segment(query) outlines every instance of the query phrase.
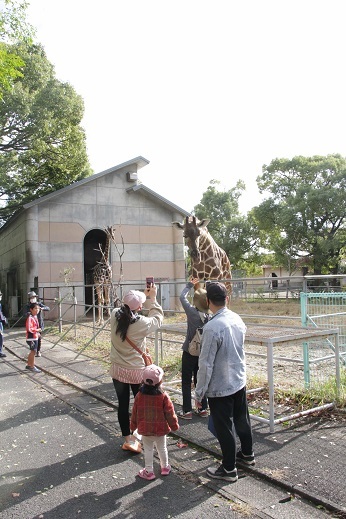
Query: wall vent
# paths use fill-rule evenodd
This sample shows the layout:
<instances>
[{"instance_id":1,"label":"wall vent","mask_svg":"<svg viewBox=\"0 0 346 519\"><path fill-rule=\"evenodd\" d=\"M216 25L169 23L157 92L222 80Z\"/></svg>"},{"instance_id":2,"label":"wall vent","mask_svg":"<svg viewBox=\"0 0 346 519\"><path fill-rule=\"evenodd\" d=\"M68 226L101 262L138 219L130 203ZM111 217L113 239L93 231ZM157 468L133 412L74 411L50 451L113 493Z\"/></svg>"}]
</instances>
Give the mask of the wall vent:
<instances>
[{"instance_id":1,"label":"wall vent","mask_svg":"<svg viewBox=\"0 0 346 519\"><path fill-rule=\"evenodd\" d=\"M134 182L138 180L138 176L137 172L127 172L127 181L130 182Z\"/></svg>"}]
</instances>

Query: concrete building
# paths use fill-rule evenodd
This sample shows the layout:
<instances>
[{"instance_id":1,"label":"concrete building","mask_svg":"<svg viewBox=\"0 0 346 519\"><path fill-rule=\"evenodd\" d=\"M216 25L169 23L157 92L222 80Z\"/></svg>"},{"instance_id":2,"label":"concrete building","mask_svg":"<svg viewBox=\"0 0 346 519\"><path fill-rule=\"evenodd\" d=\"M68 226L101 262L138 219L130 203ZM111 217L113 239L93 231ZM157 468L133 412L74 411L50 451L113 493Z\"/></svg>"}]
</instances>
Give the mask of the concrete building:
<instances>
[{"instance_id":1,"label":"concrete building","mask_svg":"<svg viewBox=\"0 0 346 519\"><path fill-rule=\"evenodd\" d=\"M103 249L106 241L105 227L116 226L116 245L111 242L110 257L113 273L113 281L143 289L146 276L153 275L157 281L185 281L184 244L182 234L172 226L172 222L184 218L189 213L162 197L139 181L139 170L150 162L141 156L84 179L27 204L0 229L0 285L10 316L15 316L27 301L27 292L32 289L40 291L40 297L52 301L60 297L60 292L68 284L74 287L74 294L79 303L87 305L92 303L92 289L85 286L92 285L92 269L101 257L100 244ZM164 297L166 307L174 308L175 288L173 284L166 287ZM83 306L78 305L78 312L83 312Z\"/></svg>"}]
</instances>

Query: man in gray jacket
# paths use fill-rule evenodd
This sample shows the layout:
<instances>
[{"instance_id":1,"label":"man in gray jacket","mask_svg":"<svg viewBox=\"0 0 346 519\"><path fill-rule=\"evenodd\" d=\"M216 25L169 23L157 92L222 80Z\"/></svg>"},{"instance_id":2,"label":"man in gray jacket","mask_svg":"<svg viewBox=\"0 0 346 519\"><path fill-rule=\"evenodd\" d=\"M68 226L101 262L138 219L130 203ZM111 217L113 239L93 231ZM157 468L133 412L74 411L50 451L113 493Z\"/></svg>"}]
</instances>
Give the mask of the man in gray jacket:
<instances>
[{"instance_id":1,"label":"man in gray jacket","mask_svg":"<svg viewBox=\"0 0 346 519\"><path fill-rule=\"evenodd\" d=\"M211 415L223 456L222 463L219 467L209 467L206 472L209 477L233 482L237 481L236 459L248 465L255 465L252 433L246 395L246 374L244 344L246 327L240 316L227 308L228 297L225 285L218 282L207 282L206 286L209 308L213 315L203 329L197 386L195 391L196 405L200 408L203 397L207 396ZM236 439L233 426L240 440L241 449L236 453Z\"/></svg>"}]
</instances>

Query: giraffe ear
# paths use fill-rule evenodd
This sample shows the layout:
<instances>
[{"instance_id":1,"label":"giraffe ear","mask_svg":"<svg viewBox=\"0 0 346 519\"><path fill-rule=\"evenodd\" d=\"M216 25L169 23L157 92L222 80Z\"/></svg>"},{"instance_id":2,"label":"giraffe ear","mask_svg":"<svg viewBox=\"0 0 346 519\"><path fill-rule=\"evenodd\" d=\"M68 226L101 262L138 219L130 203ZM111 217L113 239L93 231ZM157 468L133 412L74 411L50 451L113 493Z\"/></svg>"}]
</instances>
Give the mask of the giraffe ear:
<instances>
[{"instance_id":1,"label":"giraffe ear","mask_svg":"<svg viewBox=\"0 0 346 519\"><path fill-rule=\"evenodd\" d=\"M184 229L184 225L179 222L172 222L173 223L171 224L179 229L183 230Z\"/></svg>"},{"instance_id":2,"label":"giraffe ear","mask_svg":"<svg viewBox=\"0 0 346 519\"><path fill-rule=\"evenodd\" d=\"M198 227L203 228L204 228L209 224L210 220L211 219L203 219L198 223Z\"/></svg>"}]
</instances>

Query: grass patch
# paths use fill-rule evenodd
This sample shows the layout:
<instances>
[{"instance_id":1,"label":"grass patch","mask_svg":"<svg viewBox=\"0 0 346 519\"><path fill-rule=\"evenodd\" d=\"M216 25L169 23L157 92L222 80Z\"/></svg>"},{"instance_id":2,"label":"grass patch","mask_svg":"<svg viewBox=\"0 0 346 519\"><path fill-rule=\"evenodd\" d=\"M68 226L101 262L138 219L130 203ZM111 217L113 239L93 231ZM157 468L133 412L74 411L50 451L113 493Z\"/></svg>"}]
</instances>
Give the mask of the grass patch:
<instances>
[{"instance_id":1,"label":"grass patch","mask_svg":"<svg viewBox=\"0 0 346 519\"><path fill-rule=\"evenodd\" d=\"M337 407L342 409L346 407L346 370L342 368L340 379L340 386L338 394L335 377L331 377L317 385L313 385L309 388L307 388L303 391L297 391L293 388L286 390L277 389L276 393L276 401L283 403L288 401L292 404L295 404L296 406L301 408L324 405L324 404L334 402Z\"/></svg>"}]
</instances>

